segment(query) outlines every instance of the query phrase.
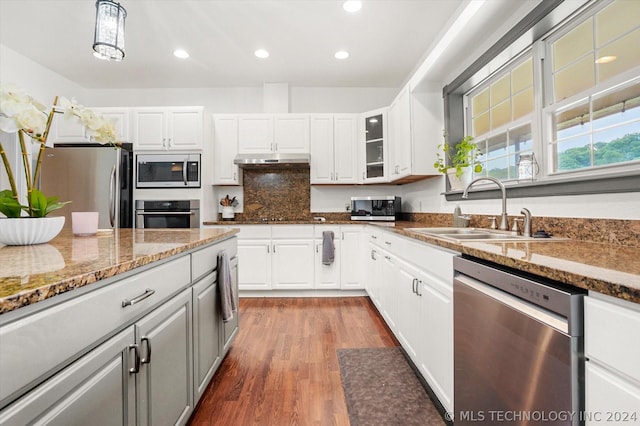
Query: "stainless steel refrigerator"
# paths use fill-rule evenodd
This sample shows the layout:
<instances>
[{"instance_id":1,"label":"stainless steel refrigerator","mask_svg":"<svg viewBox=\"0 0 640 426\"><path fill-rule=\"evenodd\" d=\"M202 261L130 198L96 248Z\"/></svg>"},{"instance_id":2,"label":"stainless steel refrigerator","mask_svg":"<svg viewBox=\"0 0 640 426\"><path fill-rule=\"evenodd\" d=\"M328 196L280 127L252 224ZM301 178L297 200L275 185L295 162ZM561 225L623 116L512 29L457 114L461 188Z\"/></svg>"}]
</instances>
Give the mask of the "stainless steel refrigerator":
<instances>
[{"instance_id":1,"label":"stainless steel refrigerator","mask_svg":"<svg viewBox=\"0 0 640 426\"><path fill-rule=\"evenodd\" d=\"M71 228L71 211L99 211L99 229L120 228L131 228L133 221L133 188L133 156L131 143L123 143L121 148L116 149L112 146L86 143L79 144L55 144L53 148L46 148L42 164L40 188L46 196L58 196L60 201L72 201L55 214L66 216L65 227Z\"/></svg>"}]
</instances>

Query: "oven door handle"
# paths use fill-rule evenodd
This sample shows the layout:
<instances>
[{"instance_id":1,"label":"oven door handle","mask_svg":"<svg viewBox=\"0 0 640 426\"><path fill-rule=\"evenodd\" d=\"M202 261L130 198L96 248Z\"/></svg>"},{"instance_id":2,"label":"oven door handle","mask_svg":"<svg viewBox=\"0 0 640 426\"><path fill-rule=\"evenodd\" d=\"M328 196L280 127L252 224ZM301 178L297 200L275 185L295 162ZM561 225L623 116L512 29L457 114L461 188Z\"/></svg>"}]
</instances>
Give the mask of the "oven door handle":
<instances>
[{"instance_id":1,"label":"oven door handle","mask_svg":"<svg viewBox=\"0 0 640 426\"><path fill-rule=\"evenodd\" d=\"M135 213L138 215L159 215L166 216L185 215L195 215L195 212L191 211L192 212L149 212L139 211Z\"/></svg>"}]
</instances>

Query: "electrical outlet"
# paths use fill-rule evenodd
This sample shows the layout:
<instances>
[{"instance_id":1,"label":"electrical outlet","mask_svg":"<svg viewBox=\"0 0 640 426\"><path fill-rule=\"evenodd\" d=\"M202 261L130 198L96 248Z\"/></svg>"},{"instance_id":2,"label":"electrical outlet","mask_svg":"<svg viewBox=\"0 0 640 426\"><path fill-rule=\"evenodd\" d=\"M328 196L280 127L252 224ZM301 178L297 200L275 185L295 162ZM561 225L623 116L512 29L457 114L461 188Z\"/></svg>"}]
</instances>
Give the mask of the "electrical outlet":
<instances>
[{"instance_id":1,"label":"electrical outlet","mask_svg":"<svg viewBox=\"0 0 640 426\"><path fill-rule=\"evenodd\" d=\"M351 209L351 205L348 203L346 203L345 206L346 211L349 212Z\"/></svg>"}]
</instances>

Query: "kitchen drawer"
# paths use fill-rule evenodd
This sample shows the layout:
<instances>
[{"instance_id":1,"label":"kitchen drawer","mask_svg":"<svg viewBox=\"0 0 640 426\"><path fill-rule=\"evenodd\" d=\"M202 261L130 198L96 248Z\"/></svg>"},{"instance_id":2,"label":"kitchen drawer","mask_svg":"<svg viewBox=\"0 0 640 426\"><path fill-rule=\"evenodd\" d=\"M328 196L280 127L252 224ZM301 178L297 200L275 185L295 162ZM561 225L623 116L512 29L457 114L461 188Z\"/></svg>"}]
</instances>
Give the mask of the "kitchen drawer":
<instances>
[{"instance_id":1,"label":"kitchen drawer","mask_svg":"<svg viewBox=\"0 0 640 426\"><path fill-rule=\"evenodd\" d=\"M313 238L314 229L314 225L273 225L272 228L272 238Z\"/></svg>"},{"instance_id":2,"label":"kitchen drawer","mask_svg":"<svg viewBox=\"0 0 640 426\"><path fill-rule=\"evenodd\" d=\"M323 238L323 232L326 231L333 231L334 233L334 238L339 240L340 236L340 227L337 225L314 225L314 238L319 239Z\"/></svg>"},{"instance_id":3,"label":"kitchen drawer","mask_svg":"<svg viewBox=\"0 0 640 426\"><path fill-rule=\"evenodd\" d=\"M383 248L387 250L396 255L399 255L405 251L404 248L407 241L406 239L391 232L383 231L382 236L382 243Z\"/></svg>"},{"instance_id":4,"label":"kitchen drawer","mask_svg":"<svg viewBox=\"0 0 640 426\"><path fill-rule=\"evenodd\" d=\"M0 406L3 406L7 398L27 385L56 370L91 346L145 313L179 290L190 284L190 256L185 256L117 281L29 316L0 327L0 374L2 381L0 388ZM145 293L148 289L156 292L133 305L123 307L123 301L132 299Z\"/></svg>"},{"instance_id":5,"label":"kitchen drawer","mask_svg":"<svg viewBox=\"0 0 640 426\"><path fill-rule=\"evenodd\" d=\"M590 296L585 298L585 353L588 359L607 365L635 380L640 382L640 332L640 306L628 302L616 300L600 300L606 296L595 297Z\"/></svg>"},{"instance_id":6,"label":"kitchen drawer","mask_svg":"<svg viewBox=\"0 0 640 426\"><path fill-rule=\"evenodd\" d=\"M449 286L453 286L453 259L458 253L409 239L407 239L404 244L401 256L403 259L409 262L433 275Z\"/></svg>"},{"instance_id":7,"label":"kitchen drawer","mask_svg":"<svg viewBox=\"0 0 640 426\"><path fill-rule=\"evenodd\" d=\"M382 245L383 243L383 231L381 228L377 227L374 225L368 225L366 228L365 232L367 239L367 241L377 245Z\"/></svg>"},{"instance_id":8,"label":"kitchen drawer","mask_svg":"<svg viewBox=\"0 0 640 426\"><path fill-rule=\"evenodd\" d=\"M270 239L271 237L271 225L242 225L237 227L240 231L238 235L239 239L257 239L261 238Z\"/></svg>"},{"instance_id":9,"label":"kitchen drawer","mask_svg":"<svg viewBox=\"0 0 640 426\"><path fill-rule=\"evenodd\" d=\"M191 275L194 282L203 276L212 271L216 268L218 253L222 250L226 250L230 259L237 255L236 237L214 244L199 250L191 254Z\"/></svg>"}]
</instances>

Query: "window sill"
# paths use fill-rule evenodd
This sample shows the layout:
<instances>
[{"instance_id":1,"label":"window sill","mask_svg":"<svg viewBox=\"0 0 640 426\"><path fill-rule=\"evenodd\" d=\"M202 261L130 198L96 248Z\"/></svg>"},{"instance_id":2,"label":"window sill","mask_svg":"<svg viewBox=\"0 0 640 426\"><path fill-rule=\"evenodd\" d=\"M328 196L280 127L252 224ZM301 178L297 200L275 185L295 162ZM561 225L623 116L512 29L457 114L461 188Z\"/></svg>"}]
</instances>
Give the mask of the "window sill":
<instances>
[{"instance_id":1,"label":"window sill","mask_svg":"<svg viewBox=\"0 0 640 426\"><path fill-rule=\"evenodd\" d=\"M622 176L611 176L607 177L597 176L586 178L563 179L514 184L505 183L508 198L520 198L577 195L611 193L640 192L640 170L639 172ZM494 184L487 184L473 188L469 193L469 199L492 199L501 198L501 190ZM448 191L444 193L446 201L461 201L463 191Z\"/></svg>"}]
</instances>

